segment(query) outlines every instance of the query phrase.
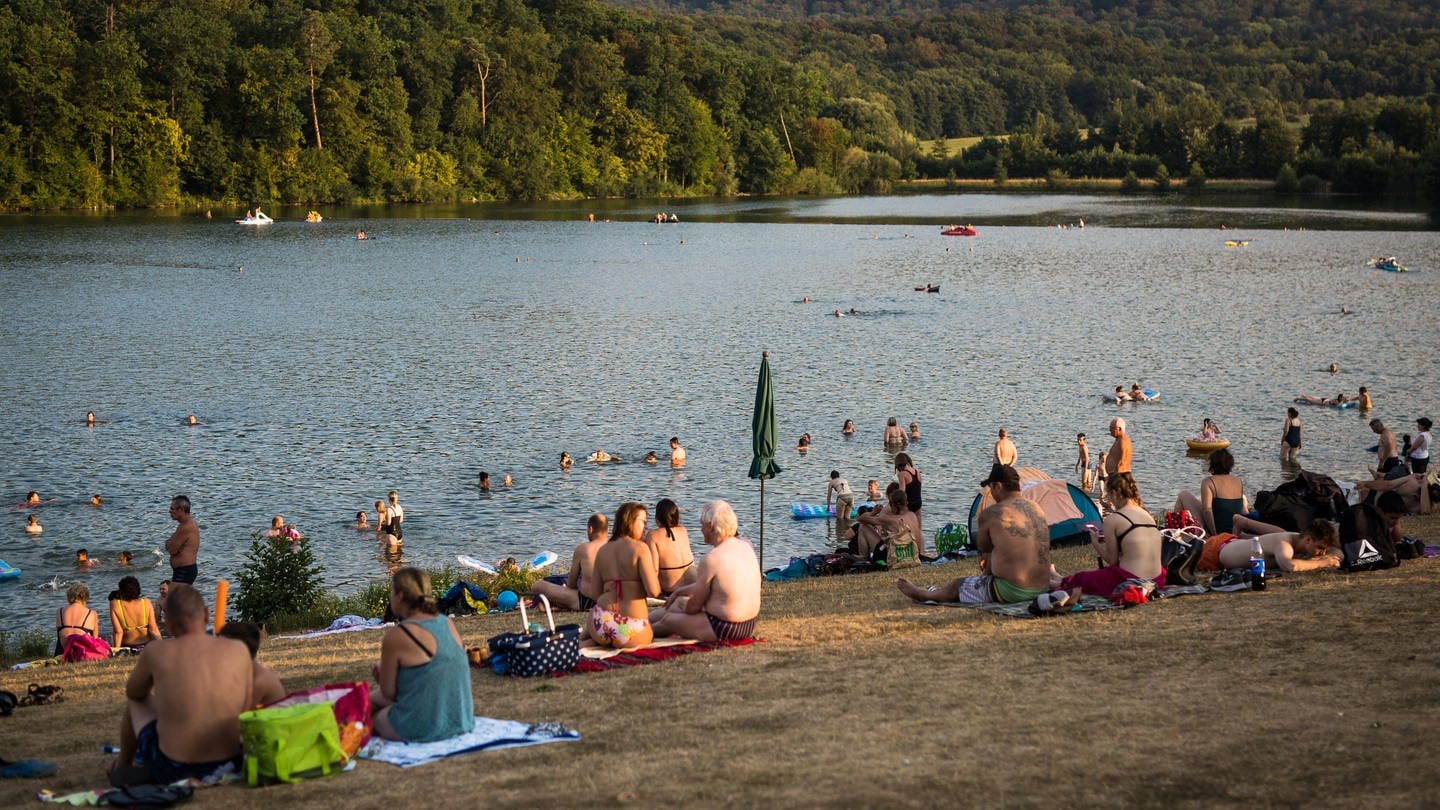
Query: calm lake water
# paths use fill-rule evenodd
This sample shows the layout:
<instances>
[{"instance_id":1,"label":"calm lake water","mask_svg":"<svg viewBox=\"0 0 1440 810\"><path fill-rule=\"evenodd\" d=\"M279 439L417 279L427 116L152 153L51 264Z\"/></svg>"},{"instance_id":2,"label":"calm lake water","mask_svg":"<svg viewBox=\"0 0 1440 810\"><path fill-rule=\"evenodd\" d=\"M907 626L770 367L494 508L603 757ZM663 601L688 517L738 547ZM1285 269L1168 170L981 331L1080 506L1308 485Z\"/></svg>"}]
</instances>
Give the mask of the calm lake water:
<instances>
[{"instance_id":1,"label":"calm lake water","mask_svg":"<svg viewBox=\"0 0 1440 810\"><path fill-rule=\"evenodd\" d=\"M0 557L25 573L0 583L0 630L49 624L64 595L39 589L51 580L88 582L96 608L121 575L114 558L131 549L147 595L170 573L156 551L171 531L168 497L188 493L202 530L201 587L237 573L253 533L280 512L313 538L330 584L343 591L384 575L396 562L348 524L392 488L407 509L404 562L442 567L462 553L486 559L550 549L567 556L590 514L632 500L676 499L698 545L698 506L716 496L735 502L745 535L759 535L758 483L749 480L751 406L761 351L771 352L784 473L766 484L765 564L827 547L827 523L789 519L790 500L822 501L829 470L840 469L857 488L892 475L879 438L887 416L921 424L924 438L910 450L925 478L925 529L966 518L998 427L1008 427L1024 464L1069 476L1078 430L1103 452L1108 420L1118 412L1131 421L1137 477L1151 509L1165 509L1179 489L1196 487L1205 467L1182 443L1207 415L1223 425L1250 495L1283 480L1277 448L1284 411L1294 396L1371 388L1378 415L1402 433L1437 410L1434 305L1440 290L1440 237L1412 212L1282 208L1266 198L1231 205L1103 196L931 195L906 197L665 203L606 203L337 210L314 226L291 208L264 229L190 215L0 217L1 359L10 372L0 455L0 496L11 505L33 489L54 502L35 510L46 530L36 538L22 533L27 509L11 509L0 532ZM1347 479L1363 473L1374 440L1361 413L1306 407L1303 466ZM1107 406L1099 393L1135 381L1163 393L1159 404ZM638 462L677 435L691 459L682 472ZM558 470L562 449L581 459L598 447L628 459L626 464ZM1376 255L1397 255L1412 273L1384 273L1365 266ZM974 222L978 239L940 237L937 225ZM77 574L71 560L82 546L106 565ZM642 221L658 209L679 211L682 223L659 226ZM495 492L481 497L473 486L481 469L495 476ZM808 456L792 450L803 431L815 438ZM861 434L842 439L844 419L855 419ZM87 409L109 423L85 427ZM1054 227L1084 218L1085 230ZM359 226L378 238L356 242Z\"/></svg>"}]
</instances>

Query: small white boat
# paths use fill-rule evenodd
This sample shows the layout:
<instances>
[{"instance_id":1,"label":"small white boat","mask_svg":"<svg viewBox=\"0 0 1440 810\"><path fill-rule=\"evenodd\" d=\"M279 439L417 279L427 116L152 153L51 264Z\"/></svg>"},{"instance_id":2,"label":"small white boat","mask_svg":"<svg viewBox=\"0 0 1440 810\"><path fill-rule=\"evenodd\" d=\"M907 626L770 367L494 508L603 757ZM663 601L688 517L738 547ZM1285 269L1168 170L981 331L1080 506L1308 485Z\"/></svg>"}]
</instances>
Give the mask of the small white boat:
<instances>
[{"instance_id":1,"label":"small white boat","mask_svg":"<svg viewBox=\"0 0 1440 810\"><path fill-rule=\"evenodd\" d=\"M270 224L274 222L273 218L257 210L253 215L240 219L235 220L236 224L256 226Z\"/></svg>"}]
</instances>

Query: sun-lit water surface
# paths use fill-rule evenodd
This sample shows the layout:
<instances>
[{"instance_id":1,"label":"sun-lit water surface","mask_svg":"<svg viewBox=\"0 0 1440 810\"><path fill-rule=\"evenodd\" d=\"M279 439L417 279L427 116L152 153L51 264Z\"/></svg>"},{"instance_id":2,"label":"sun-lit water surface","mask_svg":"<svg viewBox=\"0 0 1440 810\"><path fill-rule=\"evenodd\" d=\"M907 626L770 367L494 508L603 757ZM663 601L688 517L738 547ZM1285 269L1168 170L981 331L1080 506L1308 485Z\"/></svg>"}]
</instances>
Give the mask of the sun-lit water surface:
<instances>
[{"instance_id":1,"label":"sun-lit water surface","mask_svg":"<svg viewBox=\"0 0 1440 810\"><path fill-rule=\"evenodd\" d=\"M0 531L0 557L25 572L0 584L0 629L47 625L64 596L36 589L51 578L87 581L97 608L122 573L113 563L120 549L136 551L147 594L170 572L153 553L172 530L165 504L177 491L191 495L202 531L201 586L237 572L252 533L279 512L310 534L338 590L381 576L396 562L348 523L393 487L407 509L405 562L439 567L461 552L485 559L568 548L582 539L585 518L629 500L677 499L698 545L697 507L714 496L735 502L746 534L758 536L758 483L749 480L751 406L761 351L771 352L784 473L766 484L766 564L826 547L827 524L789 519L789 500L821 500L832 467L859 488L892 472L878 437L888 416L921 423L924 438L910 450L925 477L925 529L966 518L998 427L1008 427L1024 464L1068 475L1078 430L1103 452L1106 422L1117 412L1130 419L1142 492L1157 511L1203 475L1204 459L1186 455L1183 441L1207 415L1224 426L1250 494L1283 480L1277 450L1284 410L1294 395L1371 388L1379 416L1403 432L1435 408L1434 322L1425 314L1440 285L1440 240L1406 213L1146 205L1121 197L988 196L689 203L679 225L644 224L645 205L609 203L590 224L582 206L521 206L533 219L463 219L495 208L342 212L315 226L290 211L262 230L193 216L44 217L0 219L0 292L8 304L0 350L10 382L0 454L0 496L14 504L31 488L59 501L36 510L46 531L36 539L21 531L27 511L15 508ZM1306 407L1303 466L1345 478L1363 474L1373 439L1361 414ZM1158 405L1104 405L1099 392L1134 380L1163 393ZM683 472L637 461L676 434L691 458ZM558 470L562 449L581 459L599 446L629 462ZM942 238L934 222L974 222L980 238ZM1366 258L1397 254L1413 273L1375 272ZM107 565L81 575L70 564L81 546ZM481 469L496 477L488 497L473 487ZM802 431L816 441L808 456L792 450ZM81 423L88 409L110 422L90 429ZM1039 225L1086 219L1084 231ZM841 438L844 418L861 426L858 437ZM1232 228L1182 227L1215 218ZM376 240L352 239L362 225Z\"/></svg>"}]
</instances>

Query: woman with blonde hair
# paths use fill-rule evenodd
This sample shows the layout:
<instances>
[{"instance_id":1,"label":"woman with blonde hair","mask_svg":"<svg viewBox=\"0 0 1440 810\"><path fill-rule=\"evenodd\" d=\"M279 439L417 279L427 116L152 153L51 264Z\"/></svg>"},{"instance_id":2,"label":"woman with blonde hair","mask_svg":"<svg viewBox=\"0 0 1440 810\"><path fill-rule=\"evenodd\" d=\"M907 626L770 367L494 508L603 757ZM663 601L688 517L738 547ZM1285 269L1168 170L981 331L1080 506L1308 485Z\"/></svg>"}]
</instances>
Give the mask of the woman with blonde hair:
<instances>
[{"instance_id":1,"label":"woman with blonde hair","mask_svg":"<svg viewBox=\"0 0 1440 810\"><path fill-rule=\"evenodd\" d=\"M87 605L90 594L87 586L82 583L74 583L66 591L67 605L57 610L56 619L56 636L55 655L61 655L64 651L66 641L71 635L84 634L98 639L99 633L98 614Z\"/></svg>"},{"instance_id":2,"label":"woman with blonde hair","mask_svg":"<svg viewBox=\"0 0 1440 810\"><path fill-rule=\"evenodd\" d=\"M660 596L660 585L655 557L643 540L648 519L644 504L628 502L619 506L613 522L611 538L596 555L595 572L603 583L603 592L592 609L587 629L591 638L600 645L626 649L646 646L653 640L654 631L648 620L649 611L646 598Z\"/></svg>"},{"instance_id":3,"label":"woman with blonde hair","mask_svg":"<svg viewBox=\"0 0 1440 810\"><path fill-rule=\"evenodd\" d=\"M390 608L400 621L383 636L380 661L372 669L379 688L372 693L373 722L376 733L386 739L410 742L427 742L450 738L474 729L473 702L468 661L460 635L450 618L439 614L426 571L407 565L394 572L390 592Z\"/></svg>"}]
</instances>

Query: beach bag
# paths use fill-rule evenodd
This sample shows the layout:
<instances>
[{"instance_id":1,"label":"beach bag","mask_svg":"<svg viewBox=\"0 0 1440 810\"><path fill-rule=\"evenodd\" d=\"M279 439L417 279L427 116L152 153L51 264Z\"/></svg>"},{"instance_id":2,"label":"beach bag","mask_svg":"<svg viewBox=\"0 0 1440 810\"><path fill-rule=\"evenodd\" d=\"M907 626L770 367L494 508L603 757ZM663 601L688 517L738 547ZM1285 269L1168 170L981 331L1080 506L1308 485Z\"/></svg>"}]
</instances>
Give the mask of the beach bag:
<instances>
[{"instance_id":1,"label":"beach bag","mask_svg":"<svg viewBox=\"0 0 1440 810\"><path fill-rule=\"evenodd\" d=\"M964 524L947 523L935 532L934 539L935 548L938 555L944 555L971 546L968 530Z\"/></svg>"},{"instance_id":2,"label":"beach bag","mask_svg":"<svg viewBox=\"0 0 1440 810\"><path fill-rule=\"evenodd\" d=\"M1339 539L1341 546L1341 570L1351 572L1392 568L1399 564L1394 543L1383 517L1375 507L1362 503L1347 508L1340 518L1339 527Z\"/></svg>"},{"instance_id":3,"label":"beach bag","mask_svg":"<svg viewBox=\"0 0 1440 810\"><path fill-rule=\"evenodd\" d=\"M908 528L904 527L899 531L892 534L885 543L887 547L885 561L887 570L896 570L920 565L918 547L918 543Z\"/></svg>"},{"instance_id":4,"label":"beach bag","mask_svg":"<svg viewBox=\"0 0 1440 810\"><path fill-rule=\"evenodd\" d=\"M556 627L548 599L543 594L539 596L549 626L548 630L530 631L524 600L519 604L524 632L501 634L488 640L491 667L497 674L530 677L574 669L579 660L580 625L572 624Z\"/></svg>"},{"instance_id":5,"label":"beach bag","mask_svg":"<svg viewBox=\"0 0 1440 810\"><path fill-rule=\"evenodd\" d=\"M355 756L363 745L371 739L373 729L371 713L370 686L369 682L342 682L315 687L290 693L264 708L279 708L312 703L330 703L339 733L341 748L347 759Z\"/></svg>"},{"instance_id":6,"label":"beach bag","mask_svg":"<svg viewBox=\"0 0 1440 810\"><path fill-rule=\"evenodd\" d=\"M333 773L344 767L347 758L339 743L339 733L332 704L324 701L283 707L264 708L242 713L239 718L241 727L247 783L252 786L282 782L289 783Z\"/></svg>"},{"instance_id":7,"label":"beach bag","mask_svg":"<svg viewBox=\"0 0 1440 810\"><path fill-rule=\"evenodd\" d=\"M1169 528L1162 530L1162 564L1166 572L1166 584L1183 585L1196 585L1196 569L1205 549L1205 531L1196 525L1179 529Z\"/></svg>"},{"instance_id":8,"label":"beach bag","mask_svg":"<svg viewBox=\"0 0 1440 810\"><path fill-rule=\"evenodd\" d=\"M79 662L109 659L111 653L111 649L108 643L101 639L85 633L75 633L65 638L62 659L67 662Z\"/></svg>"}]
</instances>

